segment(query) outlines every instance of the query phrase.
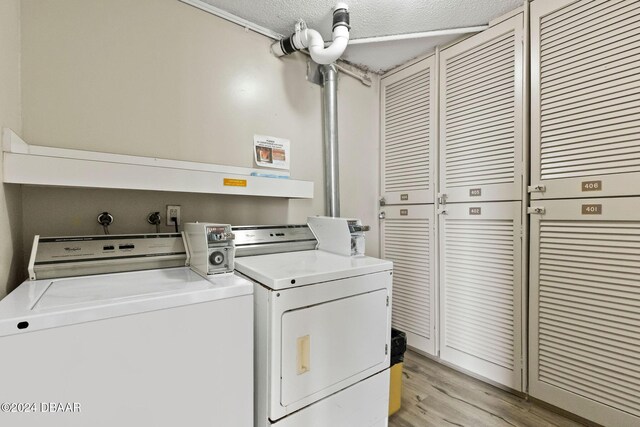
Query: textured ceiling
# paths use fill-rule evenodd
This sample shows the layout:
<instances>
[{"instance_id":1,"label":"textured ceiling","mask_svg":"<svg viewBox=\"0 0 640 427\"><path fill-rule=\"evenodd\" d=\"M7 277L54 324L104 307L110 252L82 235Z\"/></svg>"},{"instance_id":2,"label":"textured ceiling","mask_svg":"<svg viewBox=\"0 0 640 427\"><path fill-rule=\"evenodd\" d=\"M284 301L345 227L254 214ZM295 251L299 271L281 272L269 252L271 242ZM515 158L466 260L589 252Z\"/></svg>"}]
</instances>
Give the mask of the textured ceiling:
<instances>
[{"instance_id":1,"label":"textured ceiling","mask_svg":"<svg viewBox=\"0 0 640 427\"><path fill-rule=\"evenodd\" d=\"M467 27L487 24L491 20L522 5L522 0L344 0L349 6L351 17L351 38L360 38L421 32L460 27ZM202 0L212 5L281 34L288 35L293 32L294 23L301 18L305 20L310 28L318 30L326 40L330 40L332 12L337 0ZM349 46L342 58L374 71L387 70L410 59L434 50L435 46L444 44L460 36L431 38Z\"/></svg>"}]
</instances>

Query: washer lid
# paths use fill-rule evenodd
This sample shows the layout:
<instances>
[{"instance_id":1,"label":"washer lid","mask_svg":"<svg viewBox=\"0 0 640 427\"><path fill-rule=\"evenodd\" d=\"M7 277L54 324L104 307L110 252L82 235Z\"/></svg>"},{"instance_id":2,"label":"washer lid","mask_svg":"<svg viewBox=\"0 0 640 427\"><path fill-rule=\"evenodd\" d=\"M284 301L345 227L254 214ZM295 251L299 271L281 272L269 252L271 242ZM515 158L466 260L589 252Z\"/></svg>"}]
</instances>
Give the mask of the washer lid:
<instances>
[{"instance_id":1,"label":"washer lid","mask_svg":"<svg viewBox=\"0 0 640 427\"><path fill-rule=\"evenodd\" d=\"M216 275L207 280L186 267L173 268L68 278L26 281L0 302L0 336L96 320L224 299L253 293L253 287L250 282L231 273ZM22 330L17 326L21 322Z\"/></svg>"},{"instance_id":2,"label":"washer lid","mask_svg":"<svg viewBox=\"0 0 640 427\"><path fill-rule=\"evenodd\" d=\"M308 251L293 252L244 257L235 259L235 269L250 278L272 289L277 290L323 282L379 272L392 270L392 262L375 258L363 256L353 257L339 255L318 250L310 250Z\"/></svg>"}]
</instances>

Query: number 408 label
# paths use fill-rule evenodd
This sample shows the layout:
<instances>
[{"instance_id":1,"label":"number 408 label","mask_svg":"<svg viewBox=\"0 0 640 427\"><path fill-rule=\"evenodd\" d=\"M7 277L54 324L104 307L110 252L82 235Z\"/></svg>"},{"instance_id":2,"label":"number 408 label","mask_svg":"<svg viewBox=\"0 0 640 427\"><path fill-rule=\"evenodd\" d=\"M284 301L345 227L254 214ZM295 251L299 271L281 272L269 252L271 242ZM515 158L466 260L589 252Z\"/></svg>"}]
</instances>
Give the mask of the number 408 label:
<instances>
[{"instance_id":1,"label":"number 408 label","mask_svg":"<svg viewBox=\"0 0 640 427\"><path fill-rule=\"evenodd\" d=\"M597 180L599 181L583 181L581 187L581 188L583 192L590 191L601 191L602 189L602 181Z\"/></svg>"}]
</instances>

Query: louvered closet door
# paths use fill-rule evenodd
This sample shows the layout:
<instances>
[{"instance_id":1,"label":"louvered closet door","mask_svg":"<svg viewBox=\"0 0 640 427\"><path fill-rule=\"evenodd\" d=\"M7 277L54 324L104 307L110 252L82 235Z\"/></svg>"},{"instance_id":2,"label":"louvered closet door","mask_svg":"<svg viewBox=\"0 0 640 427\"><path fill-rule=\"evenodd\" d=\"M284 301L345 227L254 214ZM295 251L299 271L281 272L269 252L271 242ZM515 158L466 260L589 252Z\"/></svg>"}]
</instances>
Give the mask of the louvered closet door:
<instances>
[{"instance_id":1,"label":"louvered closet door","mask_svg":"<svg viewBox=\"0 0 640 427\"><path fill-rule=\"evenodd\" d=\"M530 394L535 397L607 426L640 426L640 198L609 198L536 201L531 205L546 208L543 215L531 215L530 324Z\"/></svg>"},{"instance_id":2,"label":"louvered closet door","mask_svg":"<svg viewBox=\"0 0 640 427\"><path fill-rule=\"evenodd\" d=\"M445 194L448 202L516 200L522 200L523 98L523 14L519 14L449 48L442 50L440 64L440 192Z\"/></svg>"},{"instance_id":3,"label":"louvered closet door","mask_svg":"<svg viewBox=\"0 0 640 427\"><path fill-rule=\"evenodd\" d=\"M435 307L436 302L435 289L435 256L434 219L435 209L434 205L415 205L411 206L385 206L382 210L386 218L381 221L381 253L383 258L393 261L393 279L392 326L407 333L408 345L435 356L435 332L436 328Z\"/></svg>"},{"instance_id":4,"label":"louvered closet door","mask_svg":"<svg viewBox=\"0 0 640 427\"><path fill-rule=\"evenodd\" d=\"M433 56L385 77L381 81L381 102L382 110L381 125L382 151L382 193L387 204L407 204L434 203L434 194L435 128L433 124L436 111L435 91L436 87L434 64L436 63Z\"/></svg>"},{"instance_id":5,"label":"louvered closet door","mask_svg":"<svg viewBox=\"0 0 640 427\"><path fill-rule=\"evenodd\" d=\"M516 390L522 391L522 293L521 202L516 202L448 204L440 220L440 357L450 363Z\"/></svg>"},{"instance_id":6,"label":"louvered closet door","mask_svg":"<svg viewBox=\"0 0 640 427\"><path fill-rule=\"evenodd\" d=\"M559 198L640 195L640 41L640 2L636 0L583 0L579 1L555 0L535 0L531 6L532 79L531 83L532 115L532 184L546 186L545 192L532 194L532 198Z\"/></svg>"}]
</instances>

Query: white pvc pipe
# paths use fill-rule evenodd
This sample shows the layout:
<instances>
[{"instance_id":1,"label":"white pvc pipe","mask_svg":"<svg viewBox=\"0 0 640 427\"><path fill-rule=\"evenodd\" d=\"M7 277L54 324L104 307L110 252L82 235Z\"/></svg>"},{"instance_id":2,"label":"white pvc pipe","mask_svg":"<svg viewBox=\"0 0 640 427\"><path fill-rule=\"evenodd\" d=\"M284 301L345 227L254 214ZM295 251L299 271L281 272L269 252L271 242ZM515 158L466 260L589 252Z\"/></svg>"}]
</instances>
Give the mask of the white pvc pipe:
<instances>
[{"instance_id":1,"label":"white pvc pipe","mask_svg":"<svg viewBox=\"0 0 640 427\"><path fill-rule=\"evenodd\" d=\"M278 33L232 14L221 9L213 6L201 0L178 0L184 3L236 24L274 40L280 40L284 36ZM372 80L366 75L360 75L343 67L336 63L336 68L341 72L357 79L367 86L372 86ZM337 6L341 6L340 2Z\"/></svg>"},{"instance_id":2,"label":"white pvc pipe","mask_svg":"<svg viewBox=\"0 0 640 427\"><path fill-rule=\"evenodd\" d=\"M317 64L324 65L330 64L338 60L345 50L349 41L349 23L348 6L344 3L337 3L334 9L332 35L332 42L326 48L322 36L316 31L312 29L306 28L306 24L301 20L296 24L295 33L291 36L272 44L271 49L274 54L279 57L290 54L303 49L308 49L311 57Z\"/></svg>"},{"instance_id":3,"label":"white pvc pipe","mask_svg":"<svg viewBox=\"0 0 640 427\"><path fill-rule=\"evenodd\" d=\"M333 41L329 46L325 47L323 38L317 31L307 28L306 33L309 41L308 48L311 57L316 63L325 65L335 62L344 53L349 41L349 31L347 27L343 26L337 26L333 32Z\"/></svg>"},{"instance_id":4,"label":"white pvc pipe","mask_svg":"<svg viewBox=\"0 0 640 427\"><path fill-rule=\"evenodd\" d=\"M391 41L425 38L442 36L460 34L473 33L482 31L488 28L488 25L483 25L479 26L447 29L415 33L400 34L394 35L363 38L351 39L349 43L351 45L375 43Z\"/></svg>"}]
</instances>

